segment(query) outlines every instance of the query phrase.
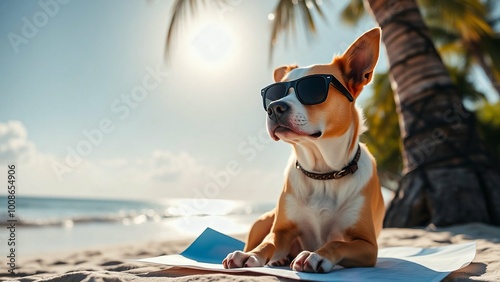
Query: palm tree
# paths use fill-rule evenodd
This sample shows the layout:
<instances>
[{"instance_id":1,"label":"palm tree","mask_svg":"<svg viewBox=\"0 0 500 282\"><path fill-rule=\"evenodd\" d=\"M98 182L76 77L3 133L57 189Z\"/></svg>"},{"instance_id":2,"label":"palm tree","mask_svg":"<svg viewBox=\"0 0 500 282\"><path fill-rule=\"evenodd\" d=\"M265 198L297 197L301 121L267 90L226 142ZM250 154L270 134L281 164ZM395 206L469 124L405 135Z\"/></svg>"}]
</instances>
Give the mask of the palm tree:
<instances>
[{"instance_id":1,"label":"palm tree","mask_svg":"<svg viewBox=\"0 0 500 282\"><path fill-rule=\"evenodd\" d=\"M416 0L422 11L424 20L429 30L431 37L439 50L446 57L452 58L450 62L457 61L463 65L459 66L466 69L469 75L472 71L472 66L477 66L481 68L490 81L499 96L500 94L500 50L498 47L500 44L500 34L494 32L492 27L498 19L493 18L494 4L493 0L487 0L483 3L478 0L449 0L443 1L421 0ZM352 24L357 23L365 13L363 5L363 0L351 0L342 12L342 19L346 22Z\"/></svg>"},{"instance_id":2,"label":"palm tree","mask_svg":"<svg viewBox=\"0 0 500 282\"><path fill-rule=\"evenodd\" d=\"M500 50L498 47L500 43L500 36L492 28L494 20L491 13L494 9L494 4L492 0L488 0L482 3L478 0L454 1L441 1L419 0L422 6L427 7L425 15L425 21L429 27L432 37L438 40L437 44L444 52L464 57L466 62L472 62L481 68L492 84L498 95L500 95ZM449 11L444 14L443 11Z\"/></svg>"},{"instance_id":3,"label":"palm tree","mask_svg":"<svg viewBox=\"0 0 500 282\"><path fill-rule=\"evenodd\" d=\"M472 102L476 114L479 114L478 124L481 136L486 137L484 140L497 157L500 156L500 150L496 147L497 135L491 133L500 130L500 126L488 119L484 119L488 114L483 112L491 112L493 108L488 106L484 95L471 80L475 71L473 66L482 67L486 74L493 69L493 73L500 73L500 49L491 47L497 35L490 36L494 20L491 13L493 9L491 1L487 1L484 5L476 0L450 0L437 2L425 0L417 1L423 13L424 20L428 26L431 37L444 60L452 79L467 102ZM402 160L400 156L399 129L393 125L398 123L398 116L395 110L394 95L390 85L387 72L379 73L374 79L373 88L374 94L364 105L366 118L370 130L364 134L364 138L377 160L380 179L384 186L389 187L394 186L394 180L399 178L402 168ZM355 24L366 14L362 0L351 0L341 13L343 20L349 24ZM474 42L474 46L480 47L486 51L474 51L464 48L471 45L466 42ZM500 86L492 74L487 76L494 85ZM488 69L483 68L488 64ZM384 181L387 177L389 181ZM499 41L496 46L500 45Z\"/></svg>"},{"instance_id":4,"label":"palm tree","mask_svg":"<svg viewBox=\"0 0 500 282\"><path fill-rule=\"evenodd\" d=\"M374 77L372 85L373 95L366 100L363 104L364 112L369 130L361 136L361 140L366 143L377 161L379 178L383 186L394 191L397 189L397 183L401 178L401 172L403 168L402 160L401 156L402 146L400 139L399 121L394 98L394 92L391 87L389 77L389 72L379 72ZM496 132L500 132L500 125L496 121L491 113L495 113L496 107L491 107L485 98L485 94L478 90L470 78L469 74L470 70L467 66L463 68L447 66L448 70L452 78L458 89L460 89L464 100L473 104L475 109L474 113L479 116L478 123L480 134L490 150L493 149L494 156L500 157L500 147L496 145L498 138L497 134L490 134Z\"/></svg>"},{"instance_id":5,"label":"palm tree","mask_svg":"<svg viewBox=\"0 0 500 282\"><path fill-rule=\"evenodd\" d=\"M428 224L445 225L467 222L483 222L500 225L500 172L479 138L475 126L474 116L463 107L460 90L456 87L435 48L415 0L394 1L376 0L367 0L366 2L383 31L383 41L385 45L390 65L390 77L396 96L396 104L400 122L401 137L403 148L403 171L404 175L397 193L389 208L384 222L386 226L411 226Z\"/></svg>"},{"instance_id":6,"label":"palm tree","mask_svg":"<svg viewBox=\"0 0 500 282\"><path fill-rule=\"evenodd\" d=\"M365 0L365 6L369 8L383 31L382 39L385 44L390 65L390 75L391 85L395 94L396 108L398 113L403 151L403 177L396 195L387 212L384 226L418 226L432 223L439 226L469 222L482 222L500 225L500 172L477 134L474 116L463 107L460 91L453 82L437 51L415 0ZM279 0L276 7L271 46L275 43L279 33L291 30L296 19L296 13L301 12L310 31L316 31L311 11L321 11L321 7L313 0ZM170 27L175 26L177 17L175 9ZM188 3L188 1L178 0L174 5L178 6L181 2ZM167 39L171 39L171 31Z\"/></svg>"}]
</instances>

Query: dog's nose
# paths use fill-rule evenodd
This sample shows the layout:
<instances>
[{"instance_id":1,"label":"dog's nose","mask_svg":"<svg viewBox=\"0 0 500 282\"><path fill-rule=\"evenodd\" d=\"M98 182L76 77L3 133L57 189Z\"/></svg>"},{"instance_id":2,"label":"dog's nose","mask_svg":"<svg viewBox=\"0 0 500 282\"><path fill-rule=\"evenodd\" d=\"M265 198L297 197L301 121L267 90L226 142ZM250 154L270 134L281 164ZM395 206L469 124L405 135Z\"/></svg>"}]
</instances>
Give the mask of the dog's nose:
<instances>
[{"instance_id":1,"label":"dog's nose","mask_svg":"<svg viewBox=\"0 0 500 282\"><path fill-rule=\"evenodd\" d=\"M272 119L277 119L284 115L288 111L289 107L290 106L286 103L281 101L276 101L278 102L271 103L268 108L268 116Z\"/></svg>"}]
</instances>

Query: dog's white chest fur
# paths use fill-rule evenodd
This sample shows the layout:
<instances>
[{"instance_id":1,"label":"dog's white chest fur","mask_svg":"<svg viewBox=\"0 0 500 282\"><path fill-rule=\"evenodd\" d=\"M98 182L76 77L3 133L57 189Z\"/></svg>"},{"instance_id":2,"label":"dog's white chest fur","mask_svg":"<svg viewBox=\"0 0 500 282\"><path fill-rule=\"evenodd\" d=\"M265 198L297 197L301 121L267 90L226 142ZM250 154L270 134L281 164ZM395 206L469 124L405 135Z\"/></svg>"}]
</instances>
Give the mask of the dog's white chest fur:
<instances>
[{"instance_id":1,"label":"dog's white chest fur","mask_svg":"<svg viewBox=\"0 0 500 282\"><path fill-rule=\"evenodd\" d=\"M292 186L293 192L286 196L286 204L285 209L287 217L296 224L300 232L299 239L304 250L315 251L329 241L344 241L343 235L345 230L352 226L358 221L365 199L361 192L363 188L370 179L372 170L372 165L367 155L363 152L358 164L359 169L355 174L336 180L316 180L308 178L293 167L290 167L287 173Z\"/></svg>"}]
</instances>

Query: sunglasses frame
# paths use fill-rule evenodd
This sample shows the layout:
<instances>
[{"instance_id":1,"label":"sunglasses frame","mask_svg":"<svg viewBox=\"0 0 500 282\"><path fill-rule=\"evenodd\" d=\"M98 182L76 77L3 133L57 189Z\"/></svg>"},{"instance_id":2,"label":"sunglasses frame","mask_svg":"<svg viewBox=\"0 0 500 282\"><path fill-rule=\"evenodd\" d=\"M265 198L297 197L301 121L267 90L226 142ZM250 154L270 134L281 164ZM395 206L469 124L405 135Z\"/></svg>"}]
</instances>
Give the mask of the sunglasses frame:
<instances>
[{"instance_id":1,"label":"sunglasses frame","mask_svg":"<svg viewBox=\"0 0 500 282\"><path fill-rule=\"evenodd\" d=\"M266 87L261 90L261 95L263 99L263 105L265 110L267 111L269 107L266 107L266 94L267 90L273 86L281 84L285 86L285 92L282 98L287 96L289 90L293 87L295 91L297 97L300 102L304 105L314 105L322 103L327 99L329 86L331 84L345 96L351 102L355 101L351 94L342 83L331 74L313 74L296 79L296 80L281 82L274 83ZM298 91L296 87L298 83L305 79L311 78L312 77L320 77L324 79L324 81L327 85L327 91L322 100L316 103L305 103L301 97L301 95ZM272 102L277 101L276 99Z\"/></svg>"}]
</instances>

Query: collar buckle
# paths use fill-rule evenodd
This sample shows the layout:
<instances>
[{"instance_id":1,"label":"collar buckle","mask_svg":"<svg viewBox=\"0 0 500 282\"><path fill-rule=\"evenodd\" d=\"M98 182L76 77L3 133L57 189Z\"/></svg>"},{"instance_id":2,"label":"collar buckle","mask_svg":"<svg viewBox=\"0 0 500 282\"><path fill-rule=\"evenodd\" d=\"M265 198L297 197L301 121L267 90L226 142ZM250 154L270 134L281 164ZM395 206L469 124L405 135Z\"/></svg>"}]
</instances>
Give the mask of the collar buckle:
<instances>
[{"instance_id":1,"label":"collar buckle","mask_svg":"<svg viewBox=\"0 0 500 282\"><path fill-rule=\"evenodd\" d=\"M349 171L345 169L341 169L343 170L338 171L333 174L334 179L338 179L343 177L348 174L349 174Z\"/></svg>"}]
</instances>

